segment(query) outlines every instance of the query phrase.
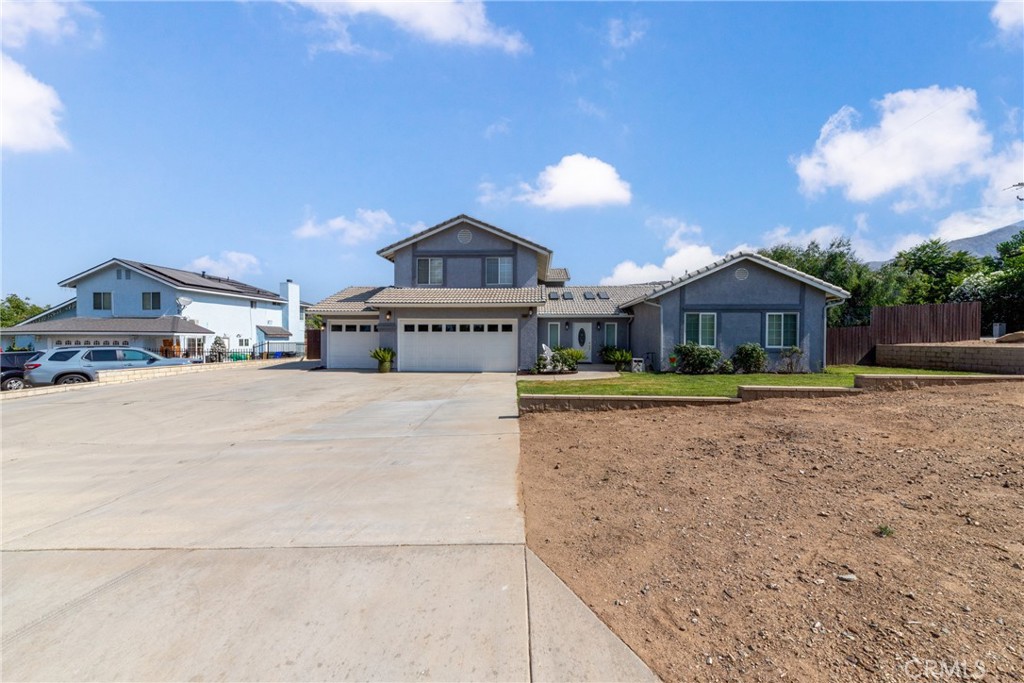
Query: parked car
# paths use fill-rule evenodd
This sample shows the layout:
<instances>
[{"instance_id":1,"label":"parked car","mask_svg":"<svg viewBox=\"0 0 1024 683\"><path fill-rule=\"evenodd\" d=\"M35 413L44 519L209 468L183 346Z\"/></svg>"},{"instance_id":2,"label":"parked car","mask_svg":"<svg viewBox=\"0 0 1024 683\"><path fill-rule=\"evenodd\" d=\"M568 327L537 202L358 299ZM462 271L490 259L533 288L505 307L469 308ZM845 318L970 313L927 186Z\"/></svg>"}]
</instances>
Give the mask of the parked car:
<instances>
[{"instance_id":1,"label":"parked car","mask_svg":"<svg viewBox=\"0 0 1024 683\"><path fill-rule=\"evenodd\" d=\"M130 347L65 347L43 352L41 356L25 364L25 380L33 386L69 384L96 381L98 371L131 368L186 365L190 364L189 359L175 358L164 358L143 349Z\"/></svg>"},{"instance_id":2,"label":"parked car","mask_svg":"<svg viewBox=\"0 0 1024 683\"><path fill-rule=\"evenodd\" d=\"M40 356L43 352L33 351L20 351L16 352L6 352L0 353L0 367L2 367L2 375L0 375L0 390L18 390L26 387L27 383L24 379L24 364Z\"/></svg>"}]
</instances>

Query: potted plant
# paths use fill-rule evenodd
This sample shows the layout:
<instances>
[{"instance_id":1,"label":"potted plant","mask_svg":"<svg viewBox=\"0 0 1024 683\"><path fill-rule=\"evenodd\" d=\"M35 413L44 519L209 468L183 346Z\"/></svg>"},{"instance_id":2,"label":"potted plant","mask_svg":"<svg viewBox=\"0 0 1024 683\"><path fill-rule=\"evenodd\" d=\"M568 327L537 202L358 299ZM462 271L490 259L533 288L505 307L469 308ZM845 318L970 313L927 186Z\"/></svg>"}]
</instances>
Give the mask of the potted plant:
<instances>
[{"instance_id":1,"label":"potted plant","mask_svg":"<svg viewBox=\"0 0 1024 683\"><path fill-rule=\"evenodd\" d=\"M392 349L388 347L379 347L374 349L370 353L371 357L378 361L378 372L383 373L391 372L391 365L396 356L396 352Z\"/></svg>"}]
</instances>

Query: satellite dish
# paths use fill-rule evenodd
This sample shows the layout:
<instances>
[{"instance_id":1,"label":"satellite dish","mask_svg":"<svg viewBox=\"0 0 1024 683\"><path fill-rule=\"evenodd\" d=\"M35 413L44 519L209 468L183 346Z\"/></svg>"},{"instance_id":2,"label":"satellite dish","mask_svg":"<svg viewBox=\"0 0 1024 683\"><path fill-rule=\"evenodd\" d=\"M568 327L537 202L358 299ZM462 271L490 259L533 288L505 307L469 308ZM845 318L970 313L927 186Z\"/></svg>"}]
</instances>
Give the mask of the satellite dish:
<instances>
[{"instance_id":1,"label":"satellite dish","mask_svg":"<svg viewBox=\"0 0 1024 683\"><path fill-rule=\"evenodd\" d=\"M182 296L175 299L178 309L180 314L187 306L194 301L190 298Z\"/></svg>"}]
</instances>

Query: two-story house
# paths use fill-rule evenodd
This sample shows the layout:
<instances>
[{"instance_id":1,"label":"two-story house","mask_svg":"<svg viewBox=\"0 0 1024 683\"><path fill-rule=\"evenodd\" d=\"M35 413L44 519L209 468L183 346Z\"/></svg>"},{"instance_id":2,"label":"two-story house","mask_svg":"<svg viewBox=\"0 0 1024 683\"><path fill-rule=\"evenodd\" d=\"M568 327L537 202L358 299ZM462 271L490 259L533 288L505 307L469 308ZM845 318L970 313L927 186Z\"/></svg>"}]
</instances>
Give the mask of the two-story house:
<instances>
[{"instance_id":1,"label":"two-story house","mask_svg":"<svg viewBox=\"0 0 1024 683\"><path fill-rule=\"evenodd\" d=\"M403 371L512 371L531 368L543 347L574 347L584 352L584 362L594 361L603 345L626 348L654 369L666 370L675 344L689 341L718 348L727 356L742 342L758 342L775 358L787 347L802 348L804 369L819 370L824 366L825 310L849 296L844 290L754 253L737 253L674 281L618 286L567 286L569 271L552 267L552 250L472 217L460 215L381 249L378 254L394 264L394 285L347 287L309 309L325 318L321 355L327 368L373 368L370 350L383 345L397 350L396 369Z\"/></svg>"},{"instance_id":2,"label":"two-story house","mask_svg":"<svg viewBox=\"0 0 1024 683\"><path fill-rule=\"evenodd\" d=\"M124 259L115 258L61 281L58 285L75 289L75 297L8 330L7 334L16 333L20 345L29 339L36 350L72 345L114 345L139 346L166 355L182 355L199 359L204 357L215 337L222 337L229 349L250 352L286 343L300 350L304 344L305 308L299 297L299 285L290 280L281 284L280 294L231 279Z\"/></svg>"}]
</instances>

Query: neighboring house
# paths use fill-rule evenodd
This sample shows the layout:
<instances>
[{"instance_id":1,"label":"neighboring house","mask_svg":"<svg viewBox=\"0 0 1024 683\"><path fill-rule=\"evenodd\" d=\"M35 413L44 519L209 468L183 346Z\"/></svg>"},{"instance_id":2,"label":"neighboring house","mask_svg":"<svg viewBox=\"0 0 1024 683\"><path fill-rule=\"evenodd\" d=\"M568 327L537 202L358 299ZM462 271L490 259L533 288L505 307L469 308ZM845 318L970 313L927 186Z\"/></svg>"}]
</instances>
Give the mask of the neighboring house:
<instances>
[{"instance_id":1,"label":"neighboring house","mask_svg":"<svg viewBox=\"0 0 1024 683\"><path fill-rule=\"evenodd\" d=\"M203 358L215 337L222 337L229 349L247 352L285 349L301 352L304 342L305 308L299 297L299 286L290 280L282 283L279 294L231 279L115 258L62 281L58 285L76 289L76 297L4 331L6 337L15 336L19 347L30 341L37 350L70 345L113 345L140 346L158 353Z\"/></svg>"},{"instance_id":2,"label":"neighboring house","mask_svg":"<svg viewBox=\"0 0 1024 683\"><path fill-rule=\"evenodd\" d=\"M674 345L687 340L719 348L727 356L740 342L758 342L776 358L784 347L797 346L804 350L803 367L816 371L824 366L825 308L850 296L841 289L753 253L738 253L675 281L621 286L567 286L569 271L551 266L552 252L541 245L468 216L460 215L379 250L378 254L394 263L394 285L347 287L309 309L325 318L321 354L327 368L375 368L369 352L380 345L396 349L398 371L512 371L531 368L545 345L581 348L586 362L596 361L603 345L627 348L653 368L667 370Z\"/></svg>"}]
</instances>

